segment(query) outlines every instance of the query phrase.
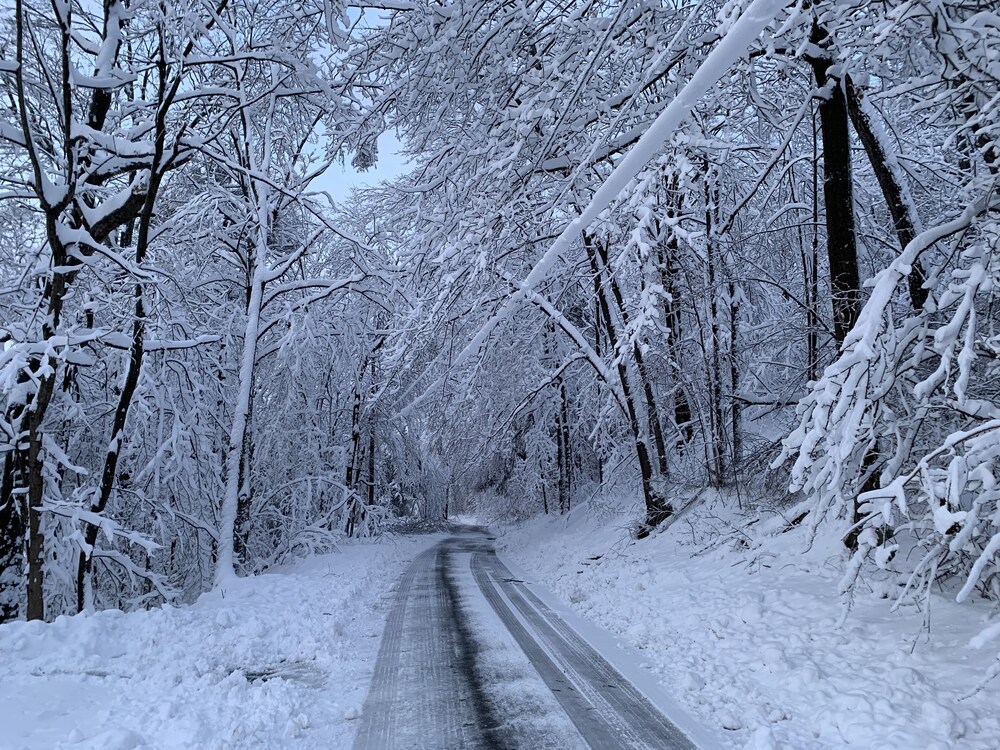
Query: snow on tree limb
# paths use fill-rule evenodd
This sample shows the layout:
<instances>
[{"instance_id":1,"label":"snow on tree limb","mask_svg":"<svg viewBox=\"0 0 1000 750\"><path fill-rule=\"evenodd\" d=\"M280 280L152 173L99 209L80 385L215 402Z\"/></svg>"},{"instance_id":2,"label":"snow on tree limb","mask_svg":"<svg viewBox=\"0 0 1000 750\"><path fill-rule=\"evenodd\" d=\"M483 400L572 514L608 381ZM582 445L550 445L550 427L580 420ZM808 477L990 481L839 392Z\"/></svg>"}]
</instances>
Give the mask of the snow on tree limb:
<instances>
[{"instance_id":1,"label":"snow on tree limb","mask_svg":"<svg viewBox=\"0 0 1000 750\"><path fill-rule=\"evenodd\" d=\"M478 351L499 323L506 319L528 299L531 293L551 272L561 254L567 251L582 233L624 192L631 181L665 144L698 101L745 53L757 36L774 20L785 5L781 0L753 0L704 60L694 74L600 186L586 207L561 232L520 284L520 289L510 296L501 308L473 337L453 361L454 366L460 366ZM440 385L444 377L435 382L424 394ZM415 406L422 399L418 398L411 406Z\"/></svg>"}]
</instances>

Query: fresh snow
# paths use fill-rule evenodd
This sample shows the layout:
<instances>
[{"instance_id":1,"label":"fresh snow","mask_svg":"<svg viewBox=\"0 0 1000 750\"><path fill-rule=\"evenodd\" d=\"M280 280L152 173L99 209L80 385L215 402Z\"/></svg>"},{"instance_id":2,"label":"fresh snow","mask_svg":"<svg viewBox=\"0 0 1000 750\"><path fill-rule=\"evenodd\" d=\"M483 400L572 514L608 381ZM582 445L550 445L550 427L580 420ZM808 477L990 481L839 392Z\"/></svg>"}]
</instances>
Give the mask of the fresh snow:
<instances>
[{"instance_id":1,"label":"fresh snow","mask_svg":"<svg viewBox=\"0 0 1000 750\"><path fill-rule=\"evenodd\" d=\"M892 612L878 590L858 597L846 620L836 584L842 565L839 549L817 545L806 552L802 533L780 535L761 546L734 548L736 521L732 498L693 506L666 531L640 543L632 540L627 525L637 512L581 507L568 516L537 519L511 529L501 539L501 551L541 597L571 613L565 619L703 746L752 750L862 748L869 750L996 750L1000 741L1000 685L995 681L979 688L993 651L981 649L988 607L933 597L929 635L922 612ZM124 614L114 610L57 619L54 623L16 622L0 626L0 750L102 750L350 747L369 683L394 584L410 561L442 536L423 535L347 544L337 553L312 558L255 578L234 579L190 605ZM537 689L510 638L481 603L466 599L487 673L498 680L496 698L532 705L524 722L555 721L551 696ZM570 747L575 733L566 724L557 730ZM619 649L593 626L604 628L620 641Z\"/></svg>"},{"instance_id":2,"label":"fresh snow","mask_svg":"<svg viewBox=\"0 0 1000 750\"><path fill-rule=\"evenodd\" d=\"M56 619L54 623L14 622L0 626L0 750L203 750L349 747L368 687L394 584L410 560L441 537L436 534L348 544L334 554L320 556L253 578L233 579L190 606L163 608L126 614L113 610Z\"/></svg>"},{"instance_id":3,"label":"fresh snow","mask_svg":"<svg viewBox=\"0 0 1000 750\"><path fill-rule=\"evenodd\" d=\"M642 654L645 669L659 681L661 689L722 737L722 746L750 750L827 750L847 748L874 750L995 750L1000 746L1000 681L995 680L979 690L994 651L976 649L973 641L985 625L988 607L956 603L943 596L933 596L928 635L923 614L911 608L891 613L891 600L879 598L878 591L858 596L847 618L836 588L843 569L839 549L816 546L807 552L803 534L785 534L752 551L733 549L738 519L724 508L736 505L731 497L727 502L697 506L663 533L641 542L632 541L627 524L640 512L595 512L583 505L568 518L547 517L513 528L502 538L500 550L527 572L528 580L548 587L574 612L622 638L623 645ZM725 534L733 535L725 546L718 543Z\"/></svg>"},{"instance_id":4,"label":"fresh snow","mask_svg":"<svg viewBox=\"0 0 1000 750\"><path fill-rule=\"evenodd\" d=\"M785 4L782 0L753 0L669 104L656 118L598 188L583 211L569 222L545 251L521 283L517 291L507 298L500 310L481 327L453 362L453 366L460 365L481 349L498 323L513 313L549 275L558 260L601 214L626 192L627 186L656 155L701 98L746 52L755 39L774 19ZM424 395L444 383L447 376L441 376Z\"/></svg>"}]
</instances>

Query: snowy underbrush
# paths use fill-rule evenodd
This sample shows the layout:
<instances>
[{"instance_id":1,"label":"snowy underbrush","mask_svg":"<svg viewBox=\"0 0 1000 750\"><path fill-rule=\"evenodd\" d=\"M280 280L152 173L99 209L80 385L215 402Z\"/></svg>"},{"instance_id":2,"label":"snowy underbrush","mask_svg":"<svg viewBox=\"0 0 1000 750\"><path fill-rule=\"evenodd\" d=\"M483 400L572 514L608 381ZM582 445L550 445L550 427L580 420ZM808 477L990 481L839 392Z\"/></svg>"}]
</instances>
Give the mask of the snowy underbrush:
<instances>
[{"instance_id":1,"label":"snowy underbrush","mask_svg":"<svg viewBox=\"0 0 1000 750\"><path fill-rule=\"evenodd\" d=\"M113 611L59 618L54 623L16 622L0 626L0 749L66 750L214 749L349 748L374 665L380 636L391 602L391 590L409 560L440 537L427 536L345 544L338 553L314 557L257 577L236 580L226 589L204 594L194 605L128 613Z\"/></svg>"},{"instance_id":2,"label":"snowy underbrush","mask_svg":"<svg viewBox=\"0 0 1000 750\"><path fill-rule=\"evenodd\" d=\"M802 529L758 541L742 532L748 520L735 510L735 498L711 498L689 508L670 528L644 541L634 541L628 531L640 508L622 508L614 515L590 516L585 505L566 518L546 517L509 530L501 542L506 555L580 614L615 634L646 655L646 664L667 691L712 729L721 729L733 748L807 750L858 748L886 750L996 750L1000 745L1000 679L981 684L995 653L971 645L990 620L990 604L979 600L958 604L944 592L931 594L929 614L921 603L902 605L895 612L883 586L857 586L849 615L837 590L846 563L840 542L809 547Z\"/></svg>"}]
</instances>

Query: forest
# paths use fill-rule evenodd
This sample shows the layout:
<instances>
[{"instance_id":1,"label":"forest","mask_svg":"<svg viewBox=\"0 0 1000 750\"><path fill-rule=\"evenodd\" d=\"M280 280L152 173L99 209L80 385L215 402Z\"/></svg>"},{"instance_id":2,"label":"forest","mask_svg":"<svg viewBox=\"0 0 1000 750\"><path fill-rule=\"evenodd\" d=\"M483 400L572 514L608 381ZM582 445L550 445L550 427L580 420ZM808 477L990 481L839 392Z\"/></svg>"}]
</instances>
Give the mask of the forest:
<instances>
[{"instance_id":1,"label":"forest","mask_svg":"<svg viewBox=\"0 0 1000 750\"><path fill-rule=\"evenodd\" d=\"M4 0L0 19L0 621L189 602L216 586L381 530L396 517L438 520L460 511L506 522L562 513L615 492L638 498L632 535L653 537L710 488L738 506L745 543L784 534L841 545L844 602L866 581L892 579L892 598L918 601L934 592L1000 604L1000 16L992 0L267 0ZM379 163L379 138L398 137L407 173L336 203L321 188L348 164L361 171Z\"/></svg>"}]
</instances>

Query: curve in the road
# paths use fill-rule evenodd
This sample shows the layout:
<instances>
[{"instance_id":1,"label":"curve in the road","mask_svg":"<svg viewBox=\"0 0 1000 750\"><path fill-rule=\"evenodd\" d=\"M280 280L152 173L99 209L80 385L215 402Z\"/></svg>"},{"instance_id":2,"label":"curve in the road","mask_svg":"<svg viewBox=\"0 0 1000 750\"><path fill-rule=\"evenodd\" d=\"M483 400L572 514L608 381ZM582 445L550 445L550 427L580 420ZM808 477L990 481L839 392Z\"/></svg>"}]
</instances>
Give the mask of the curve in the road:
<instances>
[{"instance_id":1,"label":"curve in the road","mask_svg":"<svg viewBox=\"0 0 1000 750\"><path fill-rule=\"evenodd\" d=\"M552 739L511 730L518 723L492 703L479 666L480 645L463 605L463 597L482 595L528 660L557 701L552 710L563 710L583 739L592 749L637 748L672 750L696 750L695 745L602 656L515 577L499 559L484 534L477 531L452 536L420 555L401 578L381 643L373 679L353 748L357 750L486 748L490 750L549 747ZM464 564L477 584L467 581L464 591L456 574Z\"/></svg>"}]
</instances>

